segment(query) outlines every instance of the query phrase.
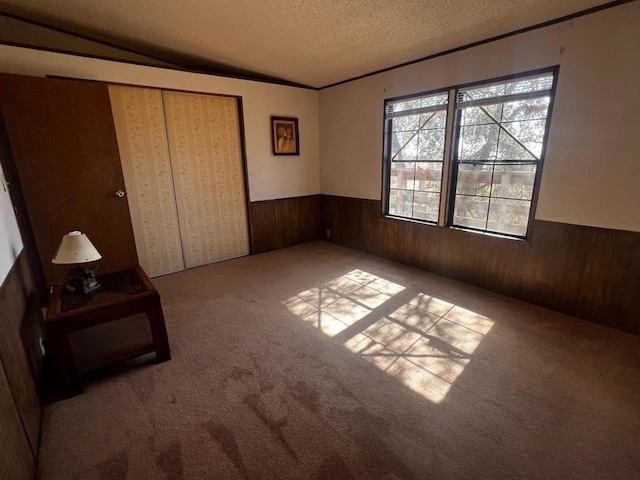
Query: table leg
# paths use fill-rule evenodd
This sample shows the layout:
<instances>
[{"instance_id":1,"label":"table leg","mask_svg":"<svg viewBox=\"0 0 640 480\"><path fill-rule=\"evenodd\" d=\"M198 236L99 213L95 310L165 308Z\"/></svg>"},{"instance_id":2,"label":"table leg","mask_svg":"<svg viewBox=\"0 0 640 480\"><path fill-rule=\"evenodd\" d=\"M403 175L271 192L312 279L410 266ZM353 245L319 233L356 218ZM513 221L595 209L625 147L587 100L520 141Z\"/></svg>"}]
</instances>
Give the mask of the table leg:
<instances>
[{"instance_id":1,"label":"table leg","mask_svg":"<svg viewBox=\"0 0 640 480\"><path fill-rule=\"evenodd\" d=\"M160 363L171 359L170 349L166 329L164 317L160 301L159 295L150 298L147 300L146 311L149 319L156 355L156 362Z\"/></svg>"},{"instance_id":2,"label":"table leg","mask_svg":"<svg viewBox=\"0 0 640 480\"><path fill-rule=\"evenodd\" d=\"M83 393L84 389L74 356L68 331L65 324L59 324L48 328L47 348L52 357L55 366L56 378L60 380L69 396L75 396Z\"/></svg>"}]
</instances>

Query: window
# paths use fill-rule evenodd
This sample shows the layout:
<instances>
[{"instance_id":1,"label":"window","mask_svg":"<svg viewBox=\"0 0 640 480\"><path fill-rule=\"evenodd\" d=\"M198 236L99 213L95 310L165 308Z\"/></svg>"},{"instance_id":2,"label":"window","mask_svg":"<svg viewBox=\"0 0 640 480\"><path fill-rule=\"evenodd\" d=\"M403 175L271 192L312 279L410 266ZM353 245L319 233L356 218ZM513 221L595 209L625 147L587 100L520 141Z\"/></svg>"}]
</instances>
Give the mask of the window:
<instances>
[{"instance_id":1,"label":"window","mask_svg":"<svg viewBox=\"0 0 640 480\"><path fill-rule=\"evenodd\" d=\"M502 80L453 88L433 93L388 100L385 105L385 213L389 216L416 220L434 224L521 238L526 237L543 160L557 69L553 69Z\"/></svg>"},{"instance_id":2,"label":"window","mask_svg":"<svg viewBox=\"0 0 640 480\"><path fill-rule=\"evenodd\" d=\"M448 92L387 104L387 116L391 125L391 130L389 151L390 163L389 215L397 216L437 222L441 191L448 98Z\"/></svg>"}]
</instances>

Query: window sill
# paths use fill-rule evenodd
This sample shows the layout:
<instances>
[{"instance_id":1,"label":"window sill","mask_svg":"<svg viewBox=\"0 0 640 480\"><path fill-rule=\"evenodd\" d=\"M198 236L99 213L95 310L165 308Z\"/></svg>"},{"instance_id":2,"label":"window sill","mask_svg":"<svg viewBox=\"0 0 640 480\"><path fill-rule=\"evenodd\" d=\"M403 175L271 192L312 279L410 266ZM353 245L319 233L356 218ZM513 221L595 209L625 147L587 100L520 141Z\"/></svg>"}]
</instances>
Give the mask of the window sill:
<instances>
[{"instance_id":1,"label":"window sill","mask_svg":"<svg viewBox=\"0 0 640 480\"><path fill-rule=\"evenodd\" d=\"M395 220L424 225L435 227L438 227L438 224L436 222L432 222L424 220L415 219L413 218L396 216L387 214L383 214L383 218L389 219L391 220Z\"/></svg>"},{"instance_id":2,"label":"window sill","mask_svg":"<svg viewBox=\"0 0 640 480\"><path fill-rule=\"evenodd\" d=\"M528 237L519 237L501 234L493 232L488 232L466 228L458 226L447 226L446 228L459 231L475 234L496 238L501 239L511 240L512 241L523 242L527 244L530 244Z\"/></svg>"}]
</instances>

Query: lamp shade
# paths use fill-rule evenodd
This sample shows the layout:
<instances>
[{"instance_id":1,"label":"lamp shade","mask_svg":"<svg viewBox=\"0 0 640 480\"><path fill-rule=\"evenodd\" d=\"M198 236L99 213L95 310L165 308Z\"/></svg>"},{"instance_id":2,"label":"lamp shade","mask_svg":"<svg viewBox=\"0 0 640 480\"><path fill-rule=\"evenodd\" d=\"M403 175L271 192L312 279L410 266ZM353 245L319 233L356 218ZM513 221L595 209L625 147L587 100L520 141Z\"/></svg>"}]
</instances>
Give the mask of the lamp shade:
<instances>
[{"instance_id":1,"label":"lamp shade","mask_svg":"<svg viewBox=\"0 0 640 480\"><path fill-rule=\"evenodd\" d=\"M64 236L52 261L55 264L76 264L90 262L99 260L103 257L97 250L85 234L83 234L79 231L72 231Z\"/></svg>"}]
</instances>

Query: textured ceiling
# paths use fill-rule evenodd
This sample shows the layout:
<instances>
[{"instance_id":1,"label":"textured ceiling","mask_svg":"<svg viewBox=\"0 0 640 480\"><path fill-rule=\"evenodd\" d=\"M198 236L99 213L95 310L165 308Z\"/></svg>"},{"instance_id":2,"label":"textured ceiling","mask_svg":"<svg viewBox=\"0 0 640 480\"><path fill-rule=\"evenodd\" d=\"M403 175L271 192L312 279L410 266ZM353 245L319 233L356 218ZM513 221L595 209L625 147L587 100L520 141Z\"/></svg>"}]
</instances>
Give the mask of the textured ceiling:
<instances>
[{"instance_id":1,"label":"textured ceiling","mask_svg":"<svg viewBox=\"0 0 640 480\"><path fill-rule=\"evenodd\" d=\"M0 12L9 13L170 59L180 65L212 71L234 70L254 73L316 87L320 87L558 18L609 2L599 0L258 0L0 0Z\"/></svg>"}]
</instances>

